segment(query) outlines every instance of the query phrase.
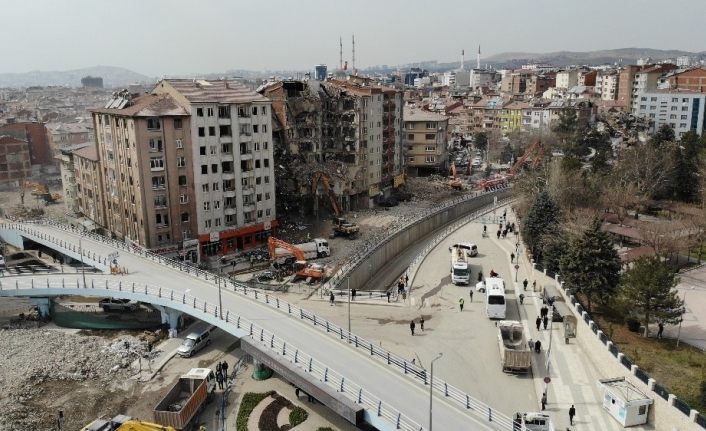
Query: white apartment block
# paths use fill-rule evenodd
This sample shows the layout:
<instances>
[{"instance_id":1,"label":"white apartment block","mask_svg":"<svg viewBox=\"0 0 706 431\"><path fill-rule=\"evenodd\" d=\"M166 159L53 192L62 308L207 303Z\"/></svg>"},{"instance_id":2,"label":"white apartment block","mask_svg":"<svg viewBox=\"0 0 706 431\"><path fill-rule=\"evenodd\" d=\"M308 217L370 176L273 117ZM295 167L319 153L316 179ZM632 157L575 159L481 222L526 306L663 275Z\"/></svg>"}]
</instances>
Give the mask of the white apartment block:
<instances>
[{"instance_id":1,"label":"white apartment block","mask_svg":"<svg viewBox=\"0 0 706 431\"><path fill-rule=\"evenodd\" d=\"M578 85L578 80L579 70L565 70L557 73L556 76L556 81L555 88L568 89Z\"/></svg>"},{"instance_id":2,"label":"white apartment block","mask_svg":"<svg viewBox=\"0 0 706 431\"><path fill-rule=\"evenodd\" d=\"M599 95L602 100L617 100L618 92L619 74L615 73L599 73L596 78L595 92Z\"/></svg>"},{"instance_id":3,"label":"white apartment block","mask_svg":"<svg viewBox=\"0 0 706 431\"><path fill-rule=\"evenodd\" d=\"M272 142L271 103L269 99L234 82L225 80L203 80L165 79L155 86L153 93L169 93L186 108L191 116L191 134L193 154L194 184L198 225L198 237L202 253L206 255L224 254L261 244L269 233L276 227L273 153Z\"/></svg>"},{"instance_id":4,"label":"white apartment block","mask_svg":"<svg viewBox=\"0 0 706 431\"><path fill-rule=\"evenodd\" d=\"M704 118L706 114L706 94L685 90L678 91L674 90L669 91L658 90L639 94L636 115L648 118L650 122L650 131L653 133L666 124L673 129L677 138L681 138L688 130L694 130L701 136L704 130Z\"/></svg>"}]
</instances>

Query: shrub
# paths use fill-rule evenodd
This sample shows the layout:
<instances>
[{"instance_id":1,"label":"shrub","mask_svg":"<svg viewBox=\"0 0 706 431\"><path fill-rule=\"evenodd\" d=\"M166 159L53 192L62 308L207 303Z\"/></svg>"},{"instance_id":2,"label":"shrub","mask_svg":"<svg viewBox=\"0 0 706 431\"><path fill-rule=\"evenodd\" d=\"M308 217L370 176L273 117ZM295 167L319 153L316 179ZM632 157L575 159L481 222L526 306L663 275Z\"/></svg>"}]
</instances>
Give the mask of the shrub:
<instances>
[{"instance_id":1,"label":"shrub","mask_svg":"<svg viewBox=\"0 0 706 431\"><path fill-rule=\"evenodd\" d=\"M302 408L297 406L289 413L289 421L291 426L294 427L304 422L308 417L307 411Z\"/></svg>"},{"instance_id":2,"label":"shrub","mask_svg":"<svg viewBox=\"0 0 706 431\"><path fill-rule=\"evenodd\" d=\"M626 323L628 328L631 332L639 332L640 328L640 321L632 317L630 317L626 319Z\"/></svg>"},{"instance_id":3,"label":"shrub","mask_svg":"<svg viewBox=\"0 0 706 431\"><path fill-rule=\"evenodd\" d=\"M237 417L236 426L236 431L247 431L248 418L254 409L262 400L275 393L273 390L265 393L246 393L243 397L239 409Z\"/></svg>"}]
</instances>

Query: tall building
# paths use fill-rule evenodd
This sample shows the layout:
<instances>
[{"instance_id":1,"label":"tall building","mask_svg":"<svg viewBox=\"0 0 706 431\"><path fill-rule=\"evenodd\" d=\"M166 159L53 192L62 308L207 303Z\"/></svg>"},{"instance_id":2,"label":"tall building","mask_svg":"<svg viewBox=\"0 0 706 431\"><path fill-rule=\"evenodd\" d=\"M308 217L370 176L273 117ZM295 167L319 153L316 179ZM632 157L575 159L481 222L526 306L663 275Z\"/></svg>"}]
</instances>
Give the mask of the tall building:
<instances>
[{"instance_id":1,"label":"tall building","mask_svg":"<svg viewBox=\"0 0 706 431\"><path fill-rule=\"evenodd\" d=\"M405 136L404 143L406 147L407 171L412 175L420 175L439 172L447 168L448 153L447 148L447 137L448 117L427 111L407 109L404 114L404 130Z\"/></svg>"},{"instance_id":2,"label":"tall building","mask_svg":"<svg viewBox=\"0 0 706 431\"><path fill-rule=\"evenodd\" d=\"M676 90L658 90L642 93L639 97L636 114L650 120L650 129L652 134L664 125L668 125L674 130L676 138L681 138L688 130L693 130L701 136L704 131L706 112L706 94L689 90Z\"/></svg>"},{"instance_id":3,"label":"tall building","mask_svg":"<svg viewBox=\"0 0 706 431\"><path fill-rule=\"evenodd\" d=\"M70 152L68 159L74 164L69 168L62 169L62 181L64 174L69 175L68 169L73 173L75 189L66 190L73 184L69 183L69 187L64 187L65 195L65 203L67 208L71 208L76 216L76 224L89 231L100 230L101 226L107 226L109 217L105 206L107 202L105 194L103 171L98 155L96 144L89 144Z\"/></svg>"},{"instance_id":4,"label":"tall building","mask_svg":"<svg viewBox=\"0 0 706 431\"><path fill-rule=\"evenodd\" d=\"M172 97L168 95L149 94L136 97L125 91L112 98L103 108L91 110L94 124L98 161L102 177L103 197L106 215L104 222L94 219L116 238L132 242L165 254L176 255L183 243L197 234L193 170L192 141L189 112ZM88 186L77 172L76 179L79 193ZM85 205L78 204L84 215L89 216Z\"/></svg>"},{"instance_id":5,"label":"tall building","mask_svg":"<svg viewBox=\"0 0 706 431\"><path fill-rule=\"evenodd\" d=\"M32 175L29 144L24 140L18 139L12 136L4 135L0 135L0 185L13 185L24 180L30 179Z\"/></svg>"},{"instance_id":6,"label":"tall building","mask_svg":"<svg viewBox=\"0 0 706 431\"><path fill-rule=\"evenodd\" d=\"M706 93L706 68L695 68L687 70L681 71L676 71L670 74L668 74L666 80L670 89L677 89L690 90L703 93Z\"/></svg>"},{"instance_id":7,"label":"tall building","mask_svg":"<svg viewBox=\"0 0 706 431\"><path fill-rule=\"evenodd\" d=\"M185 150L189 158L186 162L193 171L193 188L197 225L193 227L193 234L197 234L202 255L212 256L261 245L277 227L275 208L275 186L272 137L271 100L233 81L216 80L166 79L159 82L153 90L153 94L174 99L189 119L188 127L184 127L184 135L189 135L190 147Z\"/></svg>"},{"instance_id":8,"label":"tall building","mask_svg":"<svg viewBox=\"0 0 706 431\"><path fill-rule=\"evenodd\" d=\"M619 80L619 74L614 71L600 71L596 77L595 93L599 95L602 100L616 100L618 96Z\"/></svg>"},{"instance_id":9,"label":"tall building","mask_svg":"<svg viewBox=\"0 0 706 431\"><path fill-rule=\"evenodd\" d=\"M637 113L640 97L643 93L657 89L661 78L670 71L675 70L676 66L672 64L658 64L660 65L649 66L637 71L633 79L632 87L632 112Z\"/></svg>"}]
</instances>

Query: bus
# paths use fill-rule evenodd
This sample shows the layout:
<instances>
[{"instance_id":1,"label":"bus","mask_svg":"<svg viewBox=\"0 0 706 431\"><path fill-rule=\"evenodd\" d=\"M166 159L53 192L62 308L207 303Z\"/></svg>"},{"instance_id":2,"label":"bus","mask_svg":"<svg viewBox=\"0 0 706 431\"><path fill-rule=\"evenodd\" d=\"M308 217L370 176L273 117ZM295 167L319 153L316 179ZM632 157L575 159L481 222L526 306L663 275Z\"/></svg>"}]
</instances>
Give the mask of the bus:
<instances>
[{"instance_id":1,"label":"bus","mask_svg":"<svg viewBox=\"0 0 706 431\"><path fill-rule=\"evenodd\" d=\"M486 313L489 319L505 319L506 315L506 305L504 280L498 277L486 277Z\"/></svg>"},{"instance_id":2,"label":"bus","mask_svg":"<svg viewBox=\"0 0 706 431\"><path fill-rule=\"evenodd\" d=\"M470 284L470 268L468 264L468 257L465 249L457 244L451 248L451 280L453 284Z\"/></svg>"}]
</instances>

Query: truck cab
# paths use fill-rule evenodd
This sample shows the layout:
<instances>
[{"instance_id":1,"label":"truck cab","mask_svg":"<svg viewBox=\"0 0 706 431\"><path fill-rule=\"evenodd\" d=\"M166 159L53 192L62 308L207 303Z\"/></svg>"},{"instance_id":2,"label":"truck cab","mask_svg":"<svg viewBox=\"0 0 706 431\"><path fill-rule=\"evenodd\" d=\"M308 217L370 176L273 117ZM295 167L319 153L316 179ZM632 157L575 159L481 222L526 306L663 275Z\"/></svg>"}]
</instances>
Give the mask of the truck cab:
<instances>
[{"instance_id":1,"label":"truck cab","mask_svg":"<svg viewBox=\"0 0 706 431\"><path fill-rule=\"evenodd\" d=\"M327 257L331 255L331 253L329 245L327 240L322 238L314 238L313 241L316 247L317 256L320 257Z\"/></svg>"}]
</instances>

